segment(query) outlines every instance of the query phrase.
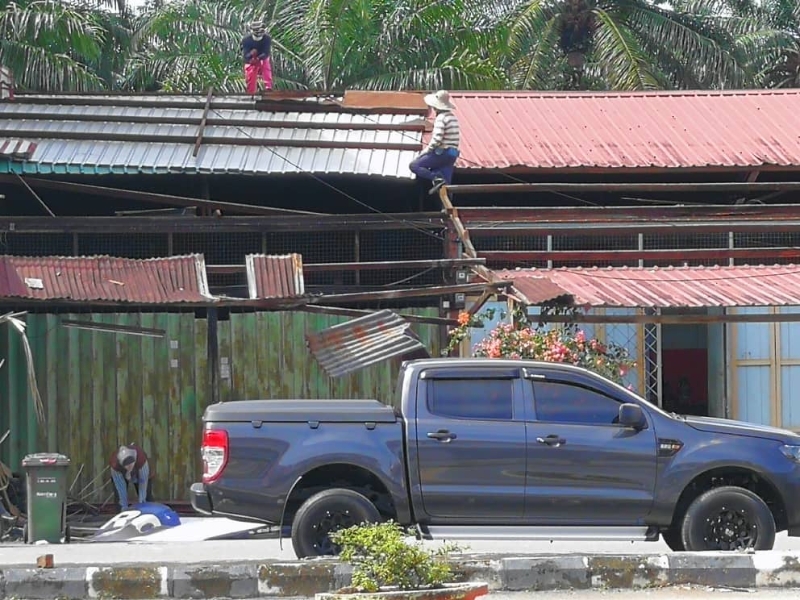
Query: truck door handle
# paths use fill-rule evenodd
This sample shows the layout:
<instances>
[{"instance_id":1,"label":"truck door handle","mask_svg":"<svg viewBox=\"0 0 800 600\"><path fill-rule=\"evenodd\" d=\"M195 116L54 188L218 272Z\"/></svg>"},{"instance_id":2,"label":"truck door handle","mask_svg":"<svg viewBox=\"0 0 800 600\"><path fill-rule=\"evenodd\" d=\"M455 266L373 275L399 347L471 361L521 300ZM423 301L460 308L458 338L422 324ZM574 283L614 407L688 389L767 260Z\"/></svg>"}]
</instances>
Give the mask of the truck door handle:
<instances>
[{"instance_id":1,"label":"truck door handle","mask_svg":"<svg viewBox=\"0 0 800 600\"><path fill-rule=\"evenodd\" d=\"M457 435L446 430L440 430L435 432L428 432L426 437L433 439L446 443L452 440L457 438Z\"/></svg>"},{"instance_id":2,"label":"truck door handle","mask_svg":"<svg viewBox=\"0 0 800 600\"><path fill-rule=\"evenodd\" d=\"M556 435L549 435L543 438L541 437L537 437L536 440L538 443L556 447L566 444L566 440Z\"/></svg>"}]
</instances>

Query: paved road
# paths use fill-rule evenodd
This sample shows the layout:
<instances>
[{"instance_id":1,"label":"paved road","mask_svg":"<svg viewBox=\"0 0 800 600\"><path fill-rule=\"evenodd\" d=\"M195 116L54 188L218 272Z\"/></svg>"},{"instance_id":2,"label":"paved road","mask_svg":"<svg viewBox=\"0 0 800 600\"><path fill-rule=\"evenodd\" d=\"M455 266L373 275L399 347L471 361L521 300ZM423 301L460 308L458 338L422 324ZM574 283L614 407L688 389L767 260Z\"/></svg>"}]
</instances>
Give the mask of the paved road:
<instances>
[{"instance_id":1,"label":"paved road","mask_svg":"<svg viewBox=\"0 0 800 600\"><path fill-rule=\"evenodd\" d=\"M788 600L800 597L800 589L760 590L735 590L720 588L699 588L675 587L655 590L619 590L599 591L601 590L527 593L491 593L485 600L554 600L730 600L739 600L745 598L749 600Z\"/></svg>"},{"instance_id":2,"label":"paved road","mask_svg":"<svg viewBox=\"0 0 800 600\"><path fill-rule=\"evenodd\" d=\"M138 562L169 564L177 563L188 564L209 561L256 561L270 559L295 560L290 540L284 540L282 550L277 540L246 540L238 541L178 542L147 544L144 552L142 544L124 543L76 543L65 546L19 546L0 545L0 566L29 566L35 563L37 557L47 552L53 554L57 565L62 566L80 564L120 564ZM468 553L498 553L518 555L547 554L582 554L586 553L643 554L669 553L669 550L663 542L609 543L585 542L498 542L477 541L462 543ZM784 533L777 537L775 550L800 553L800 538L788 538Z\"/></svg>"}]
</instances>

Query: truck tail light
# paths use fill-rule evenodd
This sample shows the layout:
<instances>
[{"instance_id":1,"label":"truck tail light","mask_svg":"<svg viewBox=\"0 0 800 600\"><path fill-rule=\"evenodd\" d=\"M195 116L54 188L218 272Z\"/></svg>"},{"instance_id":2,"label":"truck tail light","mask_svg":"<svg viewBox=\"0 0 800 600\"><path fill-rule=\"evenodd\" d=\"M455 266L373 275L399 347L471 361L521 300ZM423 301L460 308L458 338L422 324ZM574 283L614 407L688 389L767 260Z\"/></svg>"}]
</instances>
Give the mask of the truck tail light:
<instances>
[{"instance_id":1,"label":"truck tail light","mask_svg":"<svg viewBox=\"0 0 800 600\"><path fill-rule=\"evenodd\" d=\"M227 463L229 454L229 443L227 430L204 430L203 439L201 449L201 454L203 461L203 482L207 483L212 482L220 477Z\"/></svg>"}]
</instances>

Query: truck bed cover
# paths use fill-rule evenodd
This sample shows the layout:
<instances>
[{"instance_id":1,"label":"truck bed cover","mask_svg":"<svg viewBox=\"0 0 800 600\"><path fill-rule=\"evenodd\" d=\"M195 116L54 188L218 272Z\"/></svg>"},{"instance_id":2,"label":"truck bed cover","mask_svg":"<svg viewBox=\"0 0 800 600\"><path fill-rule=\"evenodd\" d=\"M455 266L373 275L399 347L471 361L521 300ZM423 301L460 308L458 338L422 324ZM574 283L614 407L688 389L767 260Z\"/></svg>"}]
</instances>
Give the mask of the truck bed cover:
<instances>
[{"instance_id":1,"label":"truck bed cover","mask_svg":"<svg viewBox=\"0 0 800 600\"><path fill-rule=\"evenodd\" d=\"M250 422L254 421L273 422L355 422L359 423L368 422L393 423L398 420L393 408L373 399L318 400L300 399L277 399L273 400L254 400L212 404L206 408L204 422Z\"/></svg>"}]
</instances>

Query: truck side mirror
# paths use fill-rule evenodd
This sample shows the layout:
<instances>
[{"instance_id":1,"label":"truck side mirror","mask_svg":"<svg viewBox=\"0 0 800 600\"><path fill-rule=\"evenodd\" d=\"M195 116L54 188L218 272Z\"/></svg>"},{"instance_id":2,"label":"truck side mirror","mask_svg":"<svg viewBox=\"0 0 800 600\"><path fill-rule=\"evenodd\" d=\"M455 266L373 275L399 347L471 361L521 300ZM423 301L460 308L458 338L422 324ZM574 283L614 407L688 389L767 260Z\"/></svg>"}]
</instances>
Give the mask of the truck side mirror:
<instances>
[{"instance_id":1,"label":"truck side mirror","mask_svg":"<svg viewBox=\"0 0 800 600\"><path fill-rule=\"evenodd\" d=\"M639 405L632 403L625 403L620 405L619 410L619 424L624 427L629 427L638 430L646 428L647 422L643 410Z\"/></svg>"}]
</instances>

